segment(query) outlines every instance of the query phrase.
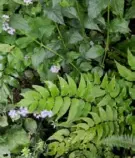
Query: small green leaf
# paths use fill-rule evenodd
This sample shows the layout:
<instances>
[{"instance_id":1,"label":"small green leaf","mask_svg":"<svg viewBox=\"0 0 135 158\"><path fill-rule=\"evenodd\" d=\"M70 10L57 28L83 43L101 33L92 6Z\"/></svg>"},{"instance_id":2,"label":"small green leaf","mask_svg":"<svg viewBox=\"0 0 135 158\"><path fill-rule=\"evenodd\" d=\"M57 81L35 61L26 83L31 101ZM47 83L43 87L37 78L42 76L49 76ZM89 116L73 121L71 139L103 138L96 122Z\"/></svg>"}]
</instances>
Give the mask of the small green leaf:
<instances>
[{"instance_id":1,"label":"small green leaf","mask_svg":"<svg viewBox=\"0 0 135 158\"><path fill-rule=\"evenodd\" d=\"M107 120L112 121L114 120L113 116L113 112L112 108L108 105L106 107Z\"/></svg>"},{"instance_id":2,"label":"small green leaf","mask_svg":"<svg viewBox=\"0 0 135 158\"><path fill-rule=\"evenodd\" d=\"M134 100L135 98L135 88L129 88L129 93L132 99Z\"/></svg>"},{"instance_id":3,"label":"small green leaf","mask_svg":"<svg viewBox=\"0 0 135 158\"><path fill-rule=\"evenodd\" d=\"M77 91L77 87L75 82L71 77L67 75L68 82L69 86L69 95L72 96L76 95Z\"/></svg>"},{"instance_id":4,"label":"small green leaf","mask_svg":"<svg viewBox=\"0 0 135 158\"><path fill-rule=\"evenodd\" d=\"M27 21L19 14L15 14L11 16L10 21L10 25L15 29L21 30L26 32L30 31L31 28L29 26Z\"/></svg>"},{"instance_id":5,"label":"small green leaf","mask_svg":"<svg viewBox=\"0 0 135 158\"><path fill-rule=\"evenodd\" d=\"M102 88L106 89L108 86L108 78L107 73L106 73L103 79L101 84L101 88Z\"/></svg>"},{"instance_id":6,"label":"small green leaf","mask_svg":"<svg viewBox=\"0 0 135 158\"><path fill-rule=\"evenodd\" d=\"M81 112L78 110L80 105L80 101L77 99L72 99L72 100L69 112L67 122L69 122L67 123L72 122L77 118L78 112Z\"/></svg>"},{"instance_id":7,"label":"small green leaf","mask_svg":"<svg viewBox=\"0 0 135 158\"><path fill-rule=\"evenodd\" d=\"M52 110L54 115L57 114L63 105L63 101L62 97L59 96L55 98L55 103L53 109L54 110Z\"/></svg>"},{"instance_id":8,"label":"small green leaf","mask_svg":"<svg viewBox=\"0 0 135 158\"><path fill-rule=\"evenodd\" d=\"M40 93L43 98L48 98L50 95L49 91L45 88L41 87L43 86L33 85L32 87L38 92Z\"/></svg>"},{"instance_id":9,"label":"small green leaf","mask_svg":"<svg viewBox=\"0 0 135 158\"><path fill-rule=\"evenodd\" d=\"M94 59L99 57L103 55L104 53L104 49L99 45L95 45L93 46L86 52L85 57L87 59Z\"/></svg>"},{"instance_id":10,"label":"small green leaf","mask_svg":"<svg viewBox=\"0 0 135 158\"><path fill-rule=\"evenodd\" d=\"M101 121L101 120L97 113L91 112L90 113L91 115L95 123L95 124L99 124Z\"/></svg>"},{"instance_id":11,"label":"small green leaf","mask_svg":"<svg viewBox=\"0 0 135 158\"><path fill-rule=\"evenodd\" d=\"M62 96L66 96L69 92L69 86L67 82L61 77L57 77L59 78L60 85L61 93Z\"/></svg>"},{"instance_id":12,"label":"small green leaf","mask_svg":"<svg viewBox=\"0 0 135 158\"><path fill-rule=\"evenodd\" d=\"M133 71L134 69L135 71L135 55L134 57L128 48L128 63Z\"/></svg>"},{"instance_id":13,"label":"small green leaf","mask_svg":"<svg viewBox=\"0 0 135 158\"><path fill-rule=\"evenodd\" d=\"M4 44L0 43L0 52L5 53L11 52L12 50L15 46L13 46L15 45L11 46L8 44Z\"/></svg>"},{"instance_id":14,"label":"small green leaf","mask_svg":"<svg viewBox=\"0 0 135 158\"><path fill-rule=\"evenodd\" d=\"M110 24L110 32L115 33L119 33L117 32L121 33L125 34L130 32L128 31L130 31L128 26L129 24L129 22L124 19L120 18L115 18L117 19L112 20Z\"/></svg>"},{"instance_id":15,"label":"small green leaf","mask_svg":"<svg viewBox=\"0 0 135 158\"><path fill-rule=\"evenodd\" d=\"M59 90L55 84L54 84L50 81L45 81L45 82L47 85L50 91L52 97L55 97L59 95Z\"/></svg>"},{"instance_id":16,"label":"small green leaf","mask_svg":"<svg viewBox=\"0 0 135 158\"><path fill-rule=\"evenodd\" d=\"M0 127L4 127L8 126L8 123L7 116L2 115L1 117L0 115Z\"/></svg>"},{"instance_id":17,"label":"small green leaf","mask_svg":"<svg viewBox=\"0 0 135 158\"><path fill-rule=\"evenodd\" d=\"M111 9L114 14L118 16L123 17L124 7L124 0L111 0Z\"/></svg>"},{"instance_id":18,"label":"small green leaf","mask_svg":"<svg viewBox=\"0 0 135 158\"><path fill-rule=\"evenodd\" d=\"M27 131L31 132L32 133L36 133L37 128L37 124L36 121L30 118L26 118L24 124L25 127Z\"/></svg>"},{"instance_id":19,"label":"small green leaf","mask_svg":"<svg viewBox=\"0 0 135 158\"><path fill-rule=\"evenodd\" d=\"M63 105L60 110L59 112L56 120L60 119L68 110L70 106L71 102L70 98L68 97L64 97L63 104Z\"/></svg>"},{"instance_id":20,"label":"small green leaf","mask_svg":"<svg viewBox=\"0 0 135 158\"><path fill-rule=\"evenodd\" d=\"M52 8L47 8L45 9L45 13L49 19L50 19L55 22L60 24L64 24L64 21L61 10L59 6L56 6Z\"/></svg>"},{"instance_id":21,"label":"small green leaf","mask_svg":"<svg viewBox=\"0 0 135 158\"><path fill-rule=\"evenodd\" d=\"M102 121L102 122L107 121L107 117L106 112L103 108L99 107L99 111L100 117Z\"/></svg>"},{"instance_id":22,"label":"small green leaf","mask_svg":"<svg viewBox=\"0 0 135 158\"><path fill-rule=\"evenodd\" d=\"M77 96L82 97L84 94L86 86L86 83L82 74L81 77L79 85L77 92Z\"/></svg>"},{"instance_id":23,"label":"small green leaf","mask_svg":"<svg viewBox=\"0 0 135 158\"><path fill-rule=\"evenodd\" d=\"M135 72L133 72L128 69L124 66L121 65L117 62L116 61L117 68L121 76L125 78L126 80L131 81L135 81Z\"/></svg>"}]
</instances>

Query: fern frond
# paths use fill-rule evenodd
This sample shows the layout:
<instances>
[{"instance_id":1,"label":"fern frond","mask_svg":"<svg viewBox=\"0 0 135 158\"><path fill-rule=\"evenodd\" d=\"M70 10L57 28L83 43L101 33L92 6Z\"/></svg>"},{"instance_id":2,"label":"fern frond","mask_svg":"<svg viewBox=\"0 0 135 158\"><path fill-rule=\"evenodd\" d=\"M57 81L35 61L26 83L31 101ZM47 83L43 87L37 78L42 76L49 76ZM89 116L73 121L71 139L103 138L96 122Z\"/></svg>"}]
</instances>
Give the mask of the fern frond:
<instances>
[{"instance_id":1,"label":"fern frond","mask_svg":"<svg viewBox=\"0 0 135 158\"><path fill-rule=\"evenodd\" d=\"M110 136L102 140L101 143L107 146L114 147L122 147L128 149L132 148L130 149L135 150L135 137L134 136L126 135L113 135L111 136Z\"/></svg>"}]
</instances>

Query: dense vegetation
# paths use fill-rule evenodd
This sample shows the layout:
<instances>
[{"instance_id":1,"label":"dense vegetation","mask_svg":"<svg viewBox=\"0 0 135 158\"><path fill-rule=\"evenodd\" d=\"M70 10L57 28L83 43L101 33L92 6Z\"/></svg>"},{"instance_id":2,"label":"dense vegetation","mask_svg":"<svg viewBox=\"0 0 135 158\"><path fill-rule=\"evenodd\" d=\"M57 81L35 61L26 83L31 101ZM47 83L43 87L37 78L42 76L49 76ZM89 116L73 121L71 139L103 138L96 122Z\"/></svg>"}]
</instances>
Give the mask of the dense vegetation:
<instances>
[{"instance_id":1,"label":"dense vegetation","mask_svg":"<svg viewBox=\"0 0 135 158\"><path fill-rule=\"evenodd\" d=\"M134 106L135 100L135 22L135 0L0 0L0 158L99 158L132 158L135 154L135 110Z\"/></svg>"}]
</instances>

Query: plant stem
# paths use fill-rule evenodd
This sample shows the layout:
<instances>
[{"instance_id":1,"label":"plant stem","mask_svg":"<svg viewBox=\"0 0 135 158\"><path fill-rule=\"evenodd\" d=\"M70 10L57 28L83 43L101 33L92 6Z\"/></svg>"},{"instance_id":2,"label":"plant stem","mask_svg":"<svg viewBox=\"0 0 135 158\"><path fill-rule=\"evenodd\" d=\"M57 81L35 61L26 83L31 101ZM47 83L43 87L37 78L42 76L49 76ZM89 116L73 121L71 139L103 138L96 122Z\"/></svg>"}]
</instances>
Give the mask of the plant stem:
<instances>
[{"instance_id":1,"label":"plant stem","mask_svg":"<svg viewBox=\"0 0 135 158\"><path fill-rule=\"evenodd\" d=\"M35 39L29 35L23 32L25 35L29 37L35 42L42 47L46 49L54 54L58 56L62 59L64 60L64 57L63 56L59 54L55 51L42 43ZM79 69L71 62L68 63L73 67L80 73Z\"/></svg>"},{"instance_id":2,"label":"plant stem","mask_svg":"<svg viewBox=\"0 0 135 158\"><path fill-rule=\"evenodd\" d=\"M66 49L66 44L65 43L62 35L59 28L57 23L55 23L57 29L61 40L62 40L63 45Z\"/></svg>"},{"instance_id":3,"label":"plant stem","mask_svg":"<svg viewBox=\"0 0 135 158\"><path fill-rule=\"evenodd\" d=\"M106 43L105 52L102 62L102 64L100 65L104 66L104 64L107 54L109 50L110 38L110 2L109 0L108 8L107 21L107 36Z\"/></svg>"}]
</instances>

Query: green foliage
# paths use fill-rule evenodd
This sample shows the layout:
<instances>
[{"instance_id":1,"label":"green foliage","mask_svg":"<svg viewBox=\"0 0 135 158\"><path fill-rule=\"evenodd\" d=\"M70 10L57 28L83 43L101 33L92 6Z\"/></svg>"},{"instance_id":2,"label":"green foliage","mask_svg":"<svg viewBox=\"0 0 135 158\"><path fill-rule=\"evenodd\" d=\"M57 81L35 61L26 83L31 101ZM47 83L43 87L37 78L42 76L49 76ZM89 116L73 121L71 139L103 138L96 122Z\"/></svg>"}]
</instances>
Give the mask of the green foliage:
<instances>
[{"instance_id":1,"label":"green foliage","mask_svg":"<svg viewBox=\"0 0 135 158\"><path fill-rule=\"evenodd\" d=\"M125 149L130 149L131 148L134 152L135 148L135 141L133 136L123 135L125 136L121 135L120 136L114 135L115 136L111 135L113 136L107 138L103 140L102 141L101 143L105 144L105 145L113 147L113 146L127 148Z\"/></svg>"},{"instance_id":2,"label":"green foliage","mask_svg":"<svg viewBox=\"0 0 135 158\"><path fill-rule=\"evenodd\" d=\"M134 149L135 120L133 107L135 96L135 90L134 86L135 76L135 45L134 27L135 7L135 0L71 0L31 0L27 2L23 0L0 0L0 158L6 157L9 158L28 158L51 157L88 158L92 157L109 158L127 157L132 155L131 151L116 154L119 147L125 148L125 147ZM22 117L19 113L20 107L28 107L28 114ZM40 114L46 110L53 113L53 117L43 118ZM12 118L9 112L13 112L13 115L18 114L17 119ZM116 71L116 65L119 72ZM128 60L125 59L128 55Z\"/></svg>"},{"instance_id":3,"label":"green foliage","mask_svg":"<svg viewBox=\"0 0 135 158\"><path fill-rule=\"evenodd\" d=\"M31 112L39 112L45 109L53 111L53 117L55 121L55 125L61 128L48 139L54 142L49 143L48 147L49 151L48 154L51 155L61 156L74 150L80 150L77 152L85 152L88 147L91 152L96 152L92 154L98 155L98 149L93 150L92 142L98 148L100 148L100 142L101 140L114 134L120 134L121 126L123 122L125 122L124 116L124 112L130 113L129 105L131 104L131 99L128 99L127 90L129 86L123 88L122 84L126 84L126 81L118 80L116 81L115 77L110 80L106 74L102 80L96 72L93 74L82 74L78 86L75 82L70 76L67 76L67 81L60 77L58 86L51 82L47 80L45 87L37 86L33 86L34 89L26 92L21 95L25 98L18 103L19 106L24 106L28 107ZM59 118L65 117L65 122L61 122ZM90 152L89 154L85 157L89 157ZM80 142L82 145L80 148Z\"/></svg>"}]
</instances>

